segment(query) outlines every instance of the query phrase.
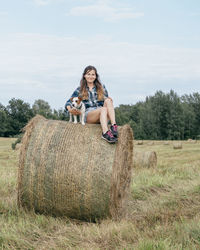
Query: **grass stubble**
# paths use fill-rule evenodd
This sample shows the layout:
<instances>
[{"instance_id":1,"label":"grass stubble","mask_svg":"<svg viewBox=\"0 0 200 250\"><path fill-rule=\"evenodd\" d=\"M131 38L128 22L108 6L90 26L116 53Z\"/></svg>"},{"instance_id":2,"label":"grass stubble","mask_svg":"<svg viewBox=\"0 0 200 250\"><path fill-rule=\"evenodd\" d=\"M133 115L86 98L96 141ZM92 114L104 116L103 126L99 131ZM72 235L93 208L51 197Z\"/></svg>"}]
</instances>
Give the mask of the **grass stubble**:
<instances>
[{"instance_id":1,"label":"grass stubble","mask_svg":"<svg viewBox=\"0 0 200 250\"><path fill-rule=\"evenodd\" d=\"M157 168L151 169L134 169L131 187L131 194L127 216L123 221L114 221L107 219L97 223L89 223L70 219L65 217L61 218L42 215L31 212L18 209L16 203L18 152L11 149L11 145L16 139L0 138L0 249L113 249L137 249L142 250L167 249L200 249L200 164L199 143L193 143L183 142L183 148L179 150L174 150L171 142L165 146L163 142L155 142L151 145L145 140L142 145L135 144L136 149L142 151L153 151L157 152L158 162Z\"/></svg>"}]
</instances>

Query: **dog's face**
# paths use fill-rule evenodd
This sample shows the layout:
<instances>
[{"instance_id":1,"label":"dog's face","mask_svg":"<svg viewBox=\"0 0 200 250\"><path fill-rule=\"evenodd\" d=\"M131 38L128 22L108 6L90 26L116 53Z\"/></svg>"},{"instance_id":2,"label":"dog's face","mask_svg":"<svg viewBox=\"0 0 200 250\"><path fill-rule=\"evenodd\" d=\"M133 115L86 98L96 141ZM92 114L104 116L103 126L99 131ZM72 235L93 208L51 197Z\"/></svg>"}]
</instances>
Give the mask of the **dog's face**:
<instances>
[{"instance_id":1,"label":"dog's face","mask_svg":"<svg viewBox=\"0 0 200 250\"><path fill-rule=\"evenodd\" d=\"M73 107L78 109L81 105L82 99L81 97L73 97L70 99L72 103L72 107Z\"/></svg>"}]
</instances>

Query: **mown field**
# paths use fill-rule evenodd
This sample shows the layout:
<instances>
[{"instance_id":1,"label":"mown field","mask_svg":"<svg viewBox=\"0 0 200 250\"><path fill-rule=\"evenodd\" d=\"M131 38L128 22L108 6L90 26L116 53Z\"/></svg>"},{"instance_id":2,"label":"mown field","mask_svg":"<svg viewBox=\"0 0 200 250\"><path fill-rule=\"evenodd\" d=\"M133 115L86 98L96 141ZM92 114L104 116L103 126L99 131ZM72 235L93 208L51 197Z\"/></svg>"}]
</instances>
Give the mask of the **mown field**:
<instances>
[{"instance_id":1,"label":"mown field","mask_svg":"<svg viewBox=\"0 0 200 250\"><path fill-rule=\"evenodd\" d=\"M17 171L18 151L11 150L11 145L16 139L0 138L0 249L137 249L141 250L166 249L200 249L200 143L183 142L183 149L178 149L174 150L171 142L167 145L160 141L155 142L151 146L146 140L142 146L135 143L134 147L138 150L143 151L156 151L158 159L158 164L156 169L134 169L131 187L131 198L129 204L127 218L121 221L104 220L99 223L89 223L62 218L57 218L36 214L32 212L26 212L22 210L18 210L16 202L17 192Z\"/></svg>"}]
</instances>

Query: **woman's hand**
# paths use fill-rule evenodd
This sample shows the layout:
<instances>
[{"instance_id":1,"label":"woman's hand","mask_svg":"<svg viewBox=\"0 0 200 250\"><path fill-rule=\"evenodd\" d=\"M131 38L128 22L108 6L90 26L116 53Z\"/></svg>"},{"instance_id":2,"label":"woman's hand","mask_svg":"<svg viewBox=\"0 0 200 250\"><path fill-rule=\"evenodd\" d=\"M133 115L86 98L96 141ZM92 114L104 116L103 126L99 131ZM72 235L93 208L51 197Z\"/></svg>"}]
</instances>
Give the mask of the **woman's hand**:
<instances>
[{"instance_id":1,"label":"woman's hand","mask_svg":"<svg viewBox=\"0 0 200 250\"><path fill-rule=\"evenodd\" d=\"M74 108L72 108L69 106L67 106L68 111L72 114L75 115L81 115L81 112L78 110Z\"/></svg>"}]
</instances>

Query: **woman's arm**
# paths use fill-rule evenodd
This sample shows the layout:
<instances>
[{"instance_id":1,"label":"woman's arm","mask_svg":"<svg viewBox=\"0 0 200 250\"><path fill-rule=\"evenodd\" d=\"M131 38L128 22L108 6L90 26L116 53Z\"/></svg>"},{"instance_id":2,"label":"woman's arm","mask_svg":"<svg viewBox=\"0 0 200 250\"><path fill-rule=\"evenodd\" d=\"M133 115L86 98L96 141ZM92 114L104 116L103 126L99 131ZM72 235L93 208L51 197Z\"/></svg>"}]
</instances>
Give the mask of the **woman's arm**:
<instances>
[{"instance_id":1,"label":"woman's arm","mask_svg":"<svg viewBox=\"0 0 200 250\"><path fill-rule=\"evenodd\" d=\"M103 85L104 95L104 102L107 98L110 99L112 101L113 101L111 97L108 96L108 92L105 86L106 85Z\"/></svg>"},{"instance_id":2,"label":"woman's arm","mask_svg":"<svg viewBox=\"0 0 200 250\"><path fill-rule=\"evenodd\" d=\"M108 98L108 92L104 84L102 85L103 87L104 95L104 99Z\"/></svg>"},{"instance_id":3,"label":"woman's arm","mask_svg":"<svg viewBox=\"0 0 200 250\"><path fill-rule=\"evenodd\" d=\"M71 98L74 97L78 97L80 92L80 87L78 87L73 93L70 98L65 104L65 108L66 110L74 115L80 115L81 113L81 112L75 109L71 108Z\"/></svg>"},{"instance_id":4,"label":"woman's arm","mask_svg":"<svg viewBox=\"0 0 200 250\"><path fill-rule=\"evenodd\" d=\"M82 113L78 110L73 108L70 107L72 106L67 106L66 109L71 113L74 115L79 115Z\"/></svg>"}]
</instances>

